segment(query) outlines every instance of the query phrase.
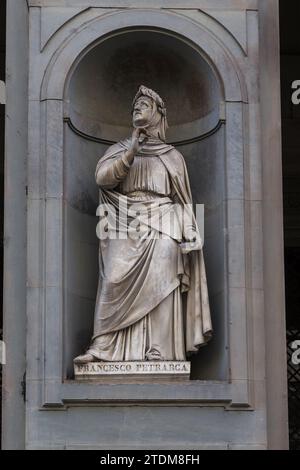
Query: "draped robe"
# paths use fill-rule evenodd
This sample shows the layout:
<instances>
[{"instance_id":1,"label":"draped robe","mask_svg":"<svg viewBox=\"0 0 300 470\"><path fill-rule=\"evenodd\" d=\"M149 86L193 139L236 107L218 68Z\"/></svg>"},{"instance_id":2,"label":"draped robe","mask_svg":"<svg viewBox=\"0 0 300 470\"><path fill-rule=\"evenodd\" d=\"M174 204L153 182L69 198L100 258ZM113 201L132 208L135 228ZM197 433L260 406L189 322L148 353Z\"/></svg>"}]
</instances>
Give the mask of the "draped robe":
<instances>
[{"instance_id":1,"label":"draped robe","mask_svg":"<svg viewBox=\"0 0 300 470\"><path fill-rule=\"evenodd\" d=\"M115 239L108 238L99 240L99 281L95 312L93 341L88 351L100 360L143 360L148 359L185 360L186 356L195 352L211 338L212 330L205 270L202 247L186 239L188 233L193 229L199 242L200 236L192 209L192 199L187 170L183 157L175 148L160 141L151 139L144 145L135 160L140 159L141 171L137 172L136 163L130 166L121 158L132 142L128 139L112 146L99 161L96 170L96 180L100 188L100 202L114 209L111 216L116 218L118 233L129 232L133 212L146 231L138 238L131 237ZM178 207L188 207L189 218L178 213ZM137 204L143 207L138 212L134 210ZM166 218L173 221L171 225L164 222Z\"/></svg>"}]
</instances>

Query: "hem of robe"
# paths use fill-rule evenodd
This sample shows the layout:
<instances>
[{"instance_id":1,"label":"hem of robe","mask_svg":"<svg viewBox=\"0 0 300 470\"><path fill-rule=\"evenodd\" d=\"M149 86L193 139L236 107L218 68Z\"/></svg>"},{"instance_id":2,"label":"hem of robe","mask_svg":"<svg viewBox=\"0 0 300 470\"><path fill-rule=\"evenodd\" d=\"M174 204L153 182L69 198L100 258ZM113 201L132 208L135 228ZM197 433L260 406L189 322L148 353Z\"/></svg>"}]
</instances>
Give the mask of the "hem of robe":
<instances>
[{"instance_id":1,"label":"hem of robe","mask_svg":"<svg viewBox=\"0 0 300 470\"><path fill-rule=\"evenodd\" d=\"M180 286L170 293L160 304L148 313L148 315L129 327L103 336L112 336L102 344L95 345L95 339L86 353L93 355L98 361L105 362L136 361L147 361L151 360L166 361L185 361L186 359L184 332L183 326L184 322L183 313L180 290ZM159 330L164 332L167 336L169 340L161 342L161 337L157 337L158 330L153 331L153 321L157 321L157 317L162 320L162 324ZM150 359L146 356L153 350L159 351L162 355L160 359ZM133 344L138 331L141 337L139 344L138 351ZM171 300L171 310L168 305L163 304ZM124 345L123 341L131 343L130 347ZM132 328L136 329L136 326L139 330L132 330ZM119 337L120 333L123 337L123 339ZM160 306L163 306L161 311ZM101 339L101 336L96 337Z\"/></svg>"}]
</instances>

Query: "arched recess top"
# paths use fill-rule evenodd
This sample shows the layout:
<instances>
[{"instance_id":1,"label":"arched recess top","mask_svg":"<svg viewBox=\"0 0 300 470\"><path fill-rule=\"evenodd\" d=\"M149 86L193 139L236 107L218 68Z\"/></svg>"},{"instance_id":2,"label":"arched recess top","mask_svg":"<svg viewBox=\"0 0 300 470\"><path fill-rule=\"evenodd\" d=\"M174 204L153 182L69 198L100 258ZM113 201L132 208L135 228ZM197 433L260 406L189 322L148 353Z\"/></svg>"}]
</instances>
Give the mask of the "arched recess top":
<instances>
[{"instance_id":1,"label":"arched recess top","mask_svg":"<svg viewBox=\"0 0 300 470\"><path fill-rule=\"evenodd\" d=\"M195 47L211 66L219 79L224 101L247 102L247 93L246 86L243 76L235 59L216 35L199 24L177 13L158 10L151 10L140 9L116 11L109 14L96 17L79 28L66 40L62 44L53 55L46 69L41 89L41 100L53 99L60 100L64 99L64 93L67 81L77 64L86 53L98 43L113 35L119 34L127 30L138 28L152 28L175 36Z\"/></svg>"}]
</instances>

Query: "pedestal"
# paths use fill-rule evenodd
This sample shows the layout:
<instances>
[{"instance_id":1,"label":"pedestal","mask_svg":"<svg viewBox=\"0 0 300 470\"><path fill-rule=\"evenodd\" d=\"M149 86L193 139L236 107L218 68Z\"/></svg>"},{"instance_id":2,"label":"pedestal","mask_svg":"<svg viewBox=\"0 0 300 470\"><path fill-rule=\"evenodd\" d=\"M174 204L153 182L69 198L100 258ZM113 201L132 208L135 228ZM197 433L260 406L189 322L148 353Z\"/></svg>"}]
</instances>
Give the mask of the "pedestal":
<instances>
[{"instance_id":1,"label":"pedestal","mask_svg":"<svg viewBox=\"0 0 300 470\"><path fill-rule=\"evenodd\" d=\"M135 382L146 381L156 381L189 380L190 376L190 362L182 361L129 361L125 362L93 362L85 364L74 364L74 374L76 380L85 380L103 382L120 381L118 382L131 381Z\"/></svg>"}]
</instances>

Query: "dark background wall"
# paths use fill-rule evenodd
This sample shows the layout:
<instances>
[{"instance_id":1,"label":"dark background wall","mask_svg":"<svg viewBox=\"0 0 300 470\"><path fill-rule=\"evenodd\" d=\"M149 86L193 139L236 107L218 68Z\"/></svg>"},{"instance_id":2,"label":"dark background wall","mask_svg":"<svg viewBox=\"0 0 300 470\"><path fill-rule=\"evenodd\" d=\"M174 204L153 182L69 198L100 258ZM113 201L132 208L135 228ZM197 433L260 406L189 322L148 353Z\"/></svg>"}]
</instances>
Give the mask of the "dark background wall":
<instances>
[{"instance_id":1,"label":"dark background wall","mask_svg":"<svg viewBox=\"0 0 300 470\"><path fill-rule=\"evenodd\" d=\"M291 98L293 91L291 87L293 81L300 80L300 41L299 28L300 6L299 0L280 0L281 59L282 114L283 179L284 195L284 221L285 255L286 299L287 337L289 394L289 410L290 448L300 450L300 366L295 366L291 360L293 351L291 347L292 341L300 339L300 316L299 312L300 300L300 105L293 105Z\"/></svg>"}]
</instances>

